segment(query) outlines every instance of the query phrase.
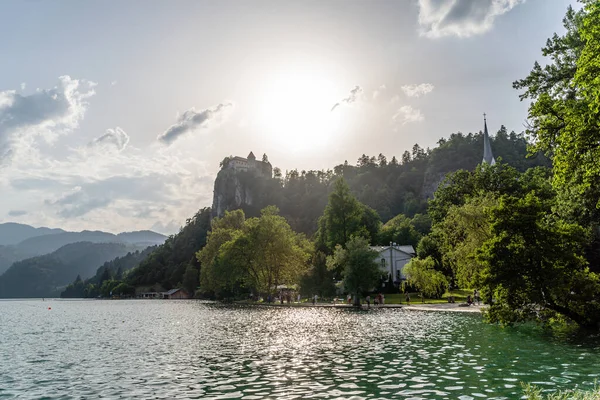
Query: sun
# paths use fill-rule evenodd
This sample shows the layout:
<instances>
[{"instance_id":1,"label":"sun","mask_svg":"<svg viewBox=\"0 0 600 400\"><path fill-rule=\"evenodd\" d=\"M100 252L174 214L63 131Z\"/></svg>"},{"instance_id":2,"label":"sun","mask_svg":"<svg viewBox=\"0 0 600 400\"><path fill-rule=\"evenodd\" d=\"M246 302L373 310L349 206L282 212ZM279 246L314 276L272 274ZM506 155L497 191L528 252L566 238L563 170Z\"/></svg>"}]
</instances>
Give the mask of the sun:
<instances>
[{"instance_id":1,"label":"sun","mask_svg":"<svg viewBox=\"0 0 600 400\"><path fill-rule=\"evenodd\" d=\"M337 91L333 80L315 74L302 71L280 73L270 78L259 99L258 110L259 125L272 141L291 152L298 152L325 146L329 143L339 123L339 113L331 112L332 107L336 100Z\"/></svg>"}]
</instances>

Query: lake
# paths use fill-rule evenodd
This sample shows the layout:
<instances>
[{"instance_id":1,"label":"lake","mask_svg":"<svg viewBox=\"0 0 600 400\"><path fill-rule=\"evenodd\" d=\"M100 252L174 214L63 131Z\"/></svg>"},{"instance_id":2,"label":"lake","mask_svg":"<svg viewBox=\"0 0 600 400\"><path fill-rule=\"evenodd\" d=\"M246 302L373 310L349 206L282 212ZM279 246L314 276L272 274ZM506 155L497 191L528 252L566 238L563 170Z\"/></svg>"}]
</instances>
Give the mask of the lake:
<instances>
[{"instance_id":1,"label":"lake","mask_svg":"<svg viewBox=\"0 0 600 400\"><path fill-rule=\"evenodd\" d=\"M196 301L9 300L0 302L0 399L16 397L28 399L109 398L138 399L230 398L256 399L269 398L357 398L442 399L517 398L521 395L520 382L532 382L546 389L581 387L590 388L600 377L600 351L596 345L553 340L534 328L507 329L482 323L480 315L386 309L366 311L317 308L290 308L235 306Z\"/></svg>"}]
</instances>

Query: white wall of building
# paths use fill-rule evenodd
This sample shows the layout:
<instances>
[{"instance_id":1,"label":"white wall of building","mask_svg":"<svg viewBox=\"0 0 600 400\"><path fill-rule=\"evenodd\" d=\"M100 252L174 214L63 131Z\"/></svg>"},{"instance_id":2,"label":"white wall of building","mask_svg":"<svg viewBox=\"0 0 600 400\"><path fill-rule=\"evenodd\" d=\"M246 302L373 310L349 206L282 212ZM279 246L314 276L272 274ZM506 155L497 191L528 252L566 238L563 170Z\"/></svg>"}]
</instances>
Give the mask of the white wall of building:
<instances>
[{"instance_id":1,"label":"white wall of building","mask_svg":"<svg viewBox=\"0 0 600 400\"><path fill-rule=\"evenodd\" d=\"M395 283L407 278L403 273L404 266L414 257L414 251L411 246L374 246L373 249L379 252L377 259L377 261L383 273L386 275L391 273Z\"/></svg>"}]
</instances>

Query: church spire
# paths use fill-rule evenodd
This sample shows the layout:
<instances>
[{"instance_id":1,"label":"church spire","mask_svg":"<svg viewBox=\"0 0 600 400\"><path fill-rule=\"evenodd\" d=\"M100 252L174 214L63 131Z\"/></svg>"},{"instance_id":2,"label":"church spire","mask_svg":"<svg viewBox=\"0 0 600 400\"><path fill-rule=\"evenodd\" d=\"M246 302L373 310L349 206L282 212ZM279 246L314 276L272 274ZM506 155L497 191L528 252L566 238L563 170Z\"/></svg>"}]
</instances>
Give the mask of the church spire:
<instances>
[{"instance_id":1,"label":"church spire","mask_svg":"<svg viewBox=\"0 0 600 400\"><path fill-rule=\"evenodd\" d=\"M483 163L487 163L489 165L495 165L495 160L492 153L491 145L488 132L486 117L486 115L484 112L484 148Z\"/></svg>"}]
</instances>

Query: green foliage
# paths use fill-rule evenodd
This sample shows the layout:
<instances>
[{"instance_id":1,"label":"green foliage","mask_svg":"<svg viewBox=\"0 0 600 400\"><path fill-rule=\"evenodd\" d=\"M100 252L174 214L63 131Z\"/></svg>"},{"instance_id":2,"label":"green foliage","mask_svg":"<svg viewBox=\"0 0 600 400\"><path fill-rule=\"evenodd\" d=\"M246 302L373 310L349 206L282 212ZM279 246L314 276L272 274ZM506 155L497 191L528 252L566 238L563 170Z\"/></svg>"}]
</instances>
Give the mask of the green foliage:
<instances>
[{"instance_id":1,"label":"green foliage","mask_svg":"<svg viewBox=\"0 0 600 400\"><path fill-rule=\"evenodd\" d=\"M117 280L110 279L103 282L101 286L99 291L101 296L105 298L108 298L114 295L118 295L118 294L115 290L118 286L122 284L123 283Z\"/></svg>"},{"instance_id":2,"label":"green foliage","mask_svg":"<svg viewBox=\"0 0 600 400\"><path fill-rule=\"evenodd\" d=\"M379 227L379 219L375 211L363 205L352 195L346 182L343 178L339 178L335 183L333 192L329 196L329 200L323 215L319 221L319 230L318 234L319 238L327 252L331 253L339 245L345 246L352 236L362 236L368 239L375 238Z\"/></svg>"},{"instance_id":3,"label":"green foliage","mask_svg":"<svg viewBox=\"0 0 600 400\"><path fill-rule=\"evenodd\" d=\"M194 294L198 288L199 282L199 276L198 269L192 265L188 265L184 274L182 284L183 288L187 293Z\"/></svg>"},{"instance_id":4,"label":"green foliage","mask_svg":"<svg viewBox=\"0 0 600 400\"><path fill-rule=\"evenodd\" d=\"M327 255L323 252L318 250L313 253L311 261L311 269L301 278L300 286L302 294L306 296L311 296L316 294L320 297L330 297L334 295L336 290L335 283L337 277L334 272L327 268Z\"/></svg>"},{"instance_id":5,"label":"green foliage","mask_svg":"<svg viewBox=\"0 0 600 400\"><path fill-rule=\"evenodd\" d=\"M254 292L267 295L273 293L277 286L283 284L290 285L299 283L301 277L306 271L310 245L304 237L294 232L284 218L278 215L279 211L276 207L268 207L263 210L260 218L245 219L242 210L227 214L223 219L215 222L206 247L197 254L202 266L201 291L221 295L228 293L236 294L235 288L246 287Z\"/></svg>"},{"instance_id":6,"label":"green foliage","mask_svg":"<svg viewBox=\"0 0 600 400\"><path fill-rule=\"evenodd\" d=\"M211 230L208 234L208 238L206 246L196 254L198 260L202 267L200 273L200 284L202 292L211 295L221 296L223 292L231 290L241 276L241 272L236 269L234 265L229 266L225 265L219 253L224 244L237 238L240 234L246 221L244 213L241 209L229 212L226 212L224 218L215 218L211 224Z\"/></svg>"},{"instance_id":7,"label":"green foliage","mask_svg":"<svg viewBox=\"0 0 600 400\"><path fill-rule=\"evenodd\" d=\"M550 207L532 192L522 198L503 196L498 206L491 210L491 237L483 244L479 258L484 265L483 280L484 295L493 295L496 301L489 308L488 317L491 321L509 324L534 319L546 319L557 313L565 316L585 328L600 329L600 278L589 270L582 254L587 232L578 225L548 217Z\"/></svg>"},{"instance_id":8,"label":"green foliage","mask_svg":"<svg viewBox=\"0 0 600 400\"><path fill-rule=\"evenodd\" d=\"M274 178L269 178L248 172L236 172L227 168L219 172L215 184L215 192L222 196L222 213L226 210L242 209L247 217L260 216L260 210L269 205L276 205L294 230L312 236L320 227L318 221L323 214L331 192L335 190L335 182L340 178L344 178L352 195L361 203L374 210L384 223L400 213L412 218L416 214L425 214L427 201L445 174L462 169L473 171L482 160L483 133L453 133L449 139L440 139L438 147L431 150L414 146L412 155L409 151L400 163L396 157L362 155L354 166L346 161L328 170L288 170L283 175L278 168L273 168ZM514 132L508 133L502 126L495 137L491 138L495 156L504 160L521 172L533 166L550 166L548 159L541 155L527 158L527 142L524 136ZM250 194L253 204L239 203L239 193ZM428 233L420 230L415 220L415 228L422 234ZM213 210L215 217L218 210Z\"/></svg>"},{"instance_id":9,"label":"green foliage","mask_svg":"<svg viewBox=\"0 0 600 400\"><path fill-rule=\"evenodd\" d=\"M407 283L412 286L415 287L427 297L434 298L440 298L445 292L449 282L442 272L435 270L435 261L430 257L424 259L414 258L404 267L403 271L407 278Z\"/></svg>"},{"instance_id":10,"label":"green foliage","mask_svg":"<svg viewBox=\"0 0 600 400\"><path fill-rule=\"evenodd\" d=\"M426 230L427 220L419 214L411 220L403 214L399 214L383 225L379 233L377 242L381 245L386 245L392 242L402 245L408 245L417 246L422 236L422 234L417 230L413 224L413 220L417 219L422 224L421 229Z\"/></svg>"},{"instance_id":11,"label":"green foliage","mask_svg":"<svg viewBox=\"0 0 600 400\"><path fill-rule=\"evenodd\" d=\"M343 271L343 284L345 289L350 293L355 294L355 304L359 304L360 293L368 292L374 289L378 284L381 277L381 271L376 260L378 253L370 248L368 240L362 237L353 236L346 244L345 248L337 244L333 255L328 257L327 262L329 269L336 270L341 268Z\"/></svg>"},{"instance_id":12,"label":"green foliage","mask_svg":"<svg viewBox=\"0 0 600 400\"><path fill-rule=\"evenodd\" d=\"M210 226L211 208L202 208L193 217L187 220L185 225L178 234L170 236L163 244L159 246L127 276L126 281L133 286L138 286L159 284L166 289L176 288L183 280L186 269L190 265L199 268L195 253L206 244L207 236Z\"/></svg>"},{"instance_id":13,"label":"green foliage","mask_svg":"<svg viewBox=\"0 0 600 400\"><path fill-rule=\"evenodd\" d=\"M99 265L118 256L124 256L127 252L127 248L124 244L79 242L64 246L52 253L27 259L14 263L0 278L0 297L47 297L58 296L62 290L78 275L85 277L89 277L95 272Z\"/></svg>"},{"instance_id":14,"label":"green foliage","mask_svg":"<svg viewBox=\"0 0 600 400\"><path fill-rule=\"evenodd\" d=\"M597 2L585 0L585 7L576 12L570 7L563 21L566 31L563 36L554 35L542 50L543 55L550 58L549 63L542 68L536 61L530 75L513 83L514 88L524 90L520 99L532 99L529 109L530 127L528 132L535 139L533 149L543 151L552 157L554 168L554 185L558 192L564 189L576 191L582 200L587 200L587 208L597 208L600 204L600 120L599 82L600 60L599 52L600 40L600 9ZM598 225L598 214L596 210L594 224ZM580 219L579 223L586 223Z\"/></svg>"},{"instance_id":15,"label":"green foliage","mask_svg":"<svg viewBox=\"0 0 600 400\"><path fill-rule=\"evenodd\" d=\"M600 400L600 388L596 386L595 388L589 391L581 390L567 390L546 394L539 388L534 385L528 384L522 384L524 395L526 400Z\"/></svg>"},{"instance_id":16,"label":"green foliage","mask_svg":"<svg viewBox=\"0 0 600 400\"><path fill-rule=\"evenodd\" d=\"M443 254L442 263L452 269L454 278L460 287L481 287L481 264L477 258L478 252L485 241L491 237L488 210L496 205L497 201L495 196L489 193L478 197L471 197L462 206L453 206L449 209L445 219L434 228L438 238L440 238L440 247Z\"/></svg>"},{"instance_id":17,"label":"green foliage","mask_svg":"<svg viewBox=\"0 0 600 400\"><path fill-rule=\"evenodd\" d=\"M60 294L61 298L92 298L100 296L99 289L103 282L112 279L119 281L132 269L136 267L143 260L153 251L158 247L156 246L151 246L142 251L129 252L124 256L106 262L96 270L96 274L90 278L83 281L77 279L66 287L64 291Z\"/></svg>"},{"instance_id":18,"label":"green foliage","mask_svg":"<svg viewBox=\"0 0 600 400\"><path fill-rule=\"evenodd\" d=\"M119 284L115 286L112 290L113 295L118 296L134 296L135 294L135 287L132 286L124 282L120 282Z\"/></svg>"}]
</instances>

